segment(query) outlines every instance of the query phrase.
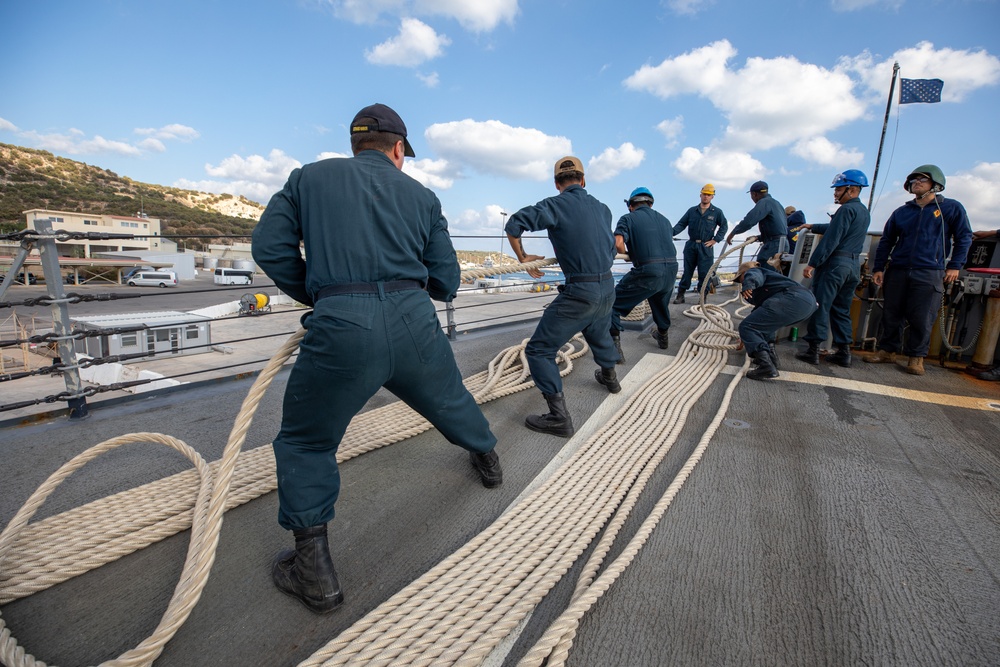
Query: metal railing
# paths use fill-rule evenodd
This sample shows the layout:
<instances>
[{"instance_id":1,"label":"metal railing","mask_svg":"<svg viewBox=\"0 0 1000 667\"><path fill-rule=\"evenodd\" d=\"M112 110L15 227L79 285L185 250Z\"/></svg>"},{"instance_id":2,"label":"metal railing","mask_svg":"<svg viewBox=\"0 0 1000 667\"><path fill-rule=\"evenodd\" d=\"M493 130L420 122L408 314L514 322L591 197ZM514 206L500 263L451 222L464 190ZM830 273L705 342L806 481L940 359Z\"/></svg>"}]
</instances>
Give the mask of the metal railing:
<instances>
[{"instance_id":1,"label":"metal railing","mask_svg":"<svg viewBox=\"0 0 1000 667\"><path fill-rule=\"evenodd\" d=\"M158 330L182 328L206 322L204 316L161 325L139 324L86 329L73 329L69 307L83 303L166 296L166 292L121 293L65 290L55 245L57 241L84 236L130 238L135 235L99 233L70 233L54 230L49 219L34 220L35 229L0 236L20 243L20 248L0 287L0 311L5 308L49 307L53 330L45 333L19 336L15 330L12 338L0 338L0 353L13 347L42 346L55 349L51 365L9 373L0 372L0 389L5 383L40 376L62 376L66 391L0 404L0 419L8 412L42 404L67 403L70 419L82 419L89 415L87 399L99 394L124 390L155 382L228 370L238 375L236 368L263 367L268 357L174 374L89 386L84 385L79 371L107 364L148 361L177 354L177 350L144 350L139 352L88 357L77 353L76 343L85 339L137 334L155 335ZM541 280L505 277L496 285L462 285L455 300L438 309L444 332L453 340L463 335L523 324L538 318L555 293L555 288L561 281L561 276L550 274ZM4 299L32 249L37 249L43 271L47 294L18 301ZM228 345L291 335L298 327L297 321L280 331L183 347L185 351L203 348L225 349ZM220 287L209 290L187 290L185 294L231 291L245 293L254 287ZM254 313L254 318L300 315L301 309ZM613 272L623 275L627 270L627 262L616 262ZM213 323L244 318L245 314L213 318ZM720 267L720 274L736 272L737 261L730 267ZM499 236L464 237L484 240L503 238ZM473 294L485 297L472 299Z\"/></svg>"}]
</instances>

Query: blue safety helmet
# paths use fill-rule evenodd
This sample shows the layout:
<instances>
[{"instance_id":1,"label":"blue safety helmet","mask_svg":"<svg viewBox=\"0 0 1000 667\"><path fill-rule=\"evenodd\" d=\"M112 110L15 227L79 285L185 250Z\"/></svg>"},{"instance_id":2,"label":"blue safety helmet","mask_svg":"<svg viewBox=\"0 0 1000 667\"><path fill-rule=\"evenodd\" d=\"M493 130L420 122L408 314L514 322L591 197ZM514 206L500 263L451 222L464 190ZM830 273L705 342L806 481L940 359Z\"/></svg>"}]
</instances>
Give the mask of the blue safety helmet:
<instances>
[{"instance_id":1,"label":"blue safety helmet","mask_svg":"<svg viewBox=\"0 0 1000 667\"><path fill-rule=\"evenodd\" d=\"M849 169L836 175L831 186L833 188L845 186L857 186L862 188L869 186L868 180L866 176L862 171L855 169Z\"/></svg>"},{"instance_id":2,"label":"blue safety helmet","mask_svg":"<svg viewBox=\"0 0 1000 667\"><path fill-rule=\"evenodd\" d=\"M654 201L653 196L648 188L644 187L638 187L632 191L629 197L625 202L627 204L634 202L647 202L651 205Z\"/></svg>"}]
</instances>

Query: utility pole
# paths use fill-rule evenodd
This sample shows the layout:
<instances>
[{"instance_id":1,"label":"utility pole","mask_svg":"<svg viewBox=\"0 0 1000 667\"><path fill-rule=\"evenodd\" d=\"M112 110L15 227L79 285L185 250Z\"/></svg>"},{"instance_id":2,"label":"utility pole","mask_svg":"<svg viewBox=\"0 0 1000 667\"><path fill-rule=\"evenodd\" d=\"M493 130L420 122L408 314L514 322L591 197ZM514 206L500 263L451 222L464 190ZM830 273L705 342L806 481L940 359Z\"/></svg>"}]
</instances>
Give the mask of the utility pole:
<instances>
[{"instance_id":1,"label":"utility pole","mask_svg":"<svg viewBox=\"0 0 1000 667\"><path fill-rule=\"evenodd\" d=\"M504 211L501 211L502 222L502 226L500 240L500 256L497 263L502 262L503 250L503 243L505 235L505 223L508 213Z\"/></svg>"}]
</instances>

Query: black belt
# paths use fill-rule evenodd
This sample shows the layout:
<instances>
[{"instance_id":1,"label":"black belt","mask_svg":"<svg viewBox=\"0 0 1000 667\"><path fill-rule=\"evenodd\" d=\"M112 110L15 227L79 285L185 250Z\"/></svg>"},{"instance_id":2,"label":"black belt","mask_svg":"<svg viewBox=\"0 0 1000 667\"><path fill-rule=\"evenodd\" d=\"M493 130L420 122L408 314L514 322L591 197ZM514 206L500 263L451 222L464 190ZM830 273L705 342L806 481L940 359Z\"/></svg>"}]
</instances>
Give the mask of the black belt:
<instances>
[{"instance_id":1,"label":"black belt","mask_svg":"<svg viewBox=\"0 0 1000 667\"><path fill-rule=\"evenodd\" d=\"M330 296L348 294L380 294L412 290L419 290L424 288L423 282L415 280L395 280L393 281L362 283L346 283L329 285L320 289L315 300L319 301Z\"/></svg>"},{"instance_id":2,"label":"black belt","mask_svg":"<svg viewBox=\"0 0 1000 667\"><path fill-rule=\"evenodd\" d=\"M830 257L844 257L853 259L858 258L859 254L857 253L835 252L830 255Z\"/></svg>"},{"instance_id":3,"label":"black belt","mask_svg":"<svg viewBox=\"0 0 1000 667\"><path fill-rule=\"evenodd\" d=\"M783 235L776 235L778 236L763 237L763 241L767 242L770 241L777 240L786 237Z\"/></svg>"},{"instance_id":4,"label":"black belt","mask_svg":"<svg viewBox=\"0 0 1000 667\"><path fill-rule=\"evenodd\" d=\"M663 258L655 258L651 259L638 261L633 261L633 266L642 266L652 264L664 264L671 260Z\"/></svg>"},{"instance_id":5,"label":"black belt","mask_svg":"<svg viewBox=\"0 0 1000 667\"><path fill-rule=\"evenodd\" d=\"M581 274L568 276L566 280L567 284L583 282L599 282L612 279L612 272L608 272L603 274Z\"/></svg>"}]
</instances>

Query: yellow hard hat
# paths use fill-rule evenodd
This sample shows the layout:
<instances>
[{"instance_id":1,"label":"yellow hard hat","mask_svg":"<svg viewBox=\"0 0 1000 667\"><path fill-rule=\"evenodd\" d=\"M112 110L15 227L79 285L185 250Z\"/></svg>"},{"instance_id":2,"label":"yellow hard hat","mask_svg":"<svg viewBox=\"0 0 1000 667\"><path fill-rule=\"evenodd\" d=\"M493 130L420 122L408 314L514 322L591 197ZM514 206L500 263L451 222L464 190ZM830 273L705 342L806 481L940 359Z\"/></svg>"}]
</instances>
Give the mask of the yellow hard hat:
<instances>
[{"instance_id":1,"label":"yellow hard hat","mask_svg":"<svg viewBox=\"0 0 1000 667\"><path fill-rule=\"evenodd\" d=\"M714 197L715 192L715 188L713 184L709 183L705 184L701 190L701 194L713 195Z\"/></svg>"}]
</instances>

